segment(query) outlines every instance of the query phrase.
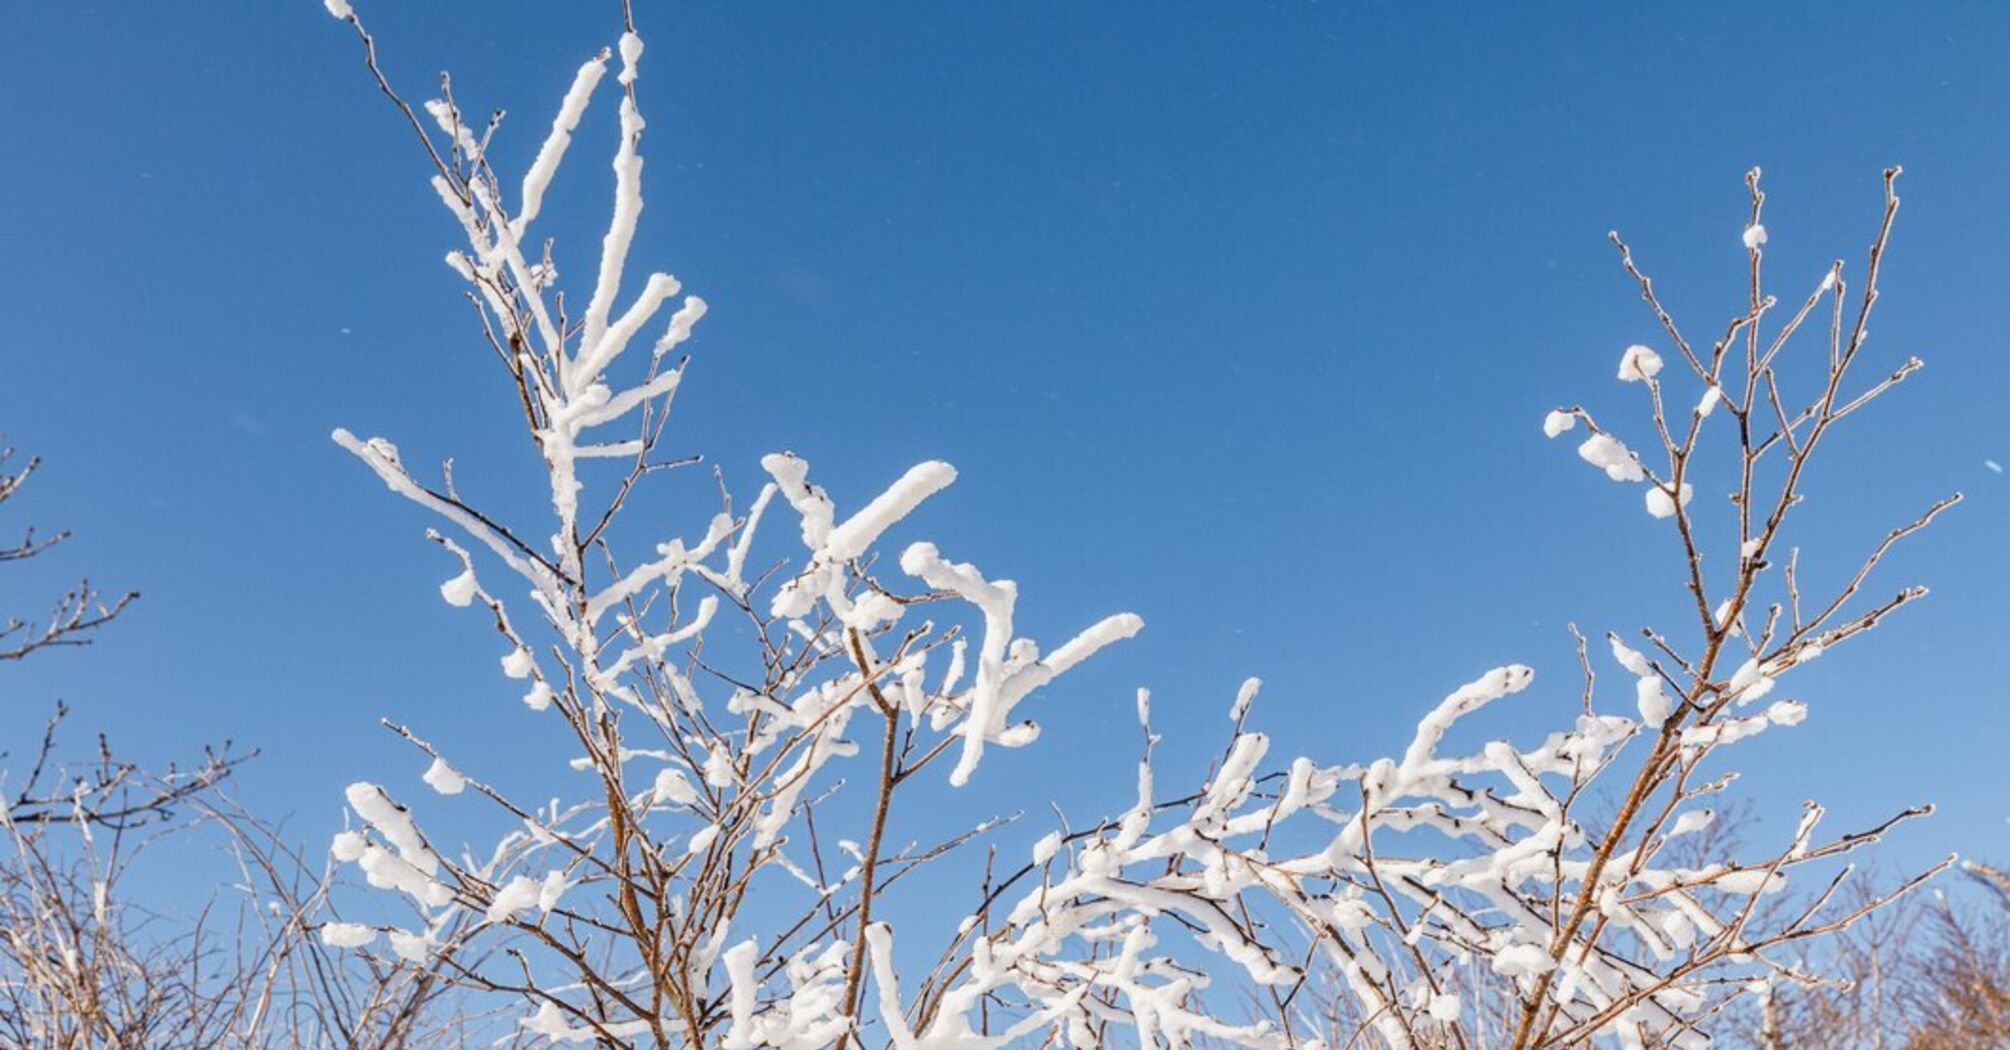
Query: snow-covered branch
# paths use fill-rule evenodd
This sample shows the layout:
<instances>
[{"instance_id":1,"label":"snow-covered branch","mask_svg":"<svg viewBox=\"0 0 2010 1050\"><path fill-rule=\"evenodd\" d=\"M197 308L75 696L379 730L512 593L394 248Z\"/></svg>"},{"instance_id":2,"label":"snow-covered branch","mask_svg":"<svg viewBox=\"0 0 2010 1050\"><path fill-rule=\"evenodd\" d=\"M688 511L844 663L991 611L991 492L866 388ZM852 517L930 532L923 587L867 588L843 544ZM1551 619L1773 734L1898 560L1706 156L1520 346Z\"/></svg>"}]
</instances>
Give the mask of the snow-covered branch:
<instances>
[{"instance_id":1,"label":"snow-covered branch","mask_svg":"<svg viewBox=\"0 0 2010 1050\"><path fill-rule=\"evenodd\" d=\"M1701 774L1724 747L1810 718L1809 702L1779 697L1798 666L1859 635L1924 591L1858 610L1851 603L1884 553L1946 506L1892 533L1834 599L1803 617L1793 559L1777 560L1805 467L1826 432L1910 372L1850 393L1896 199L1890 191L1856 320L1845 324L1844 283L1832 268L1785 330L1767 340L1758 182L1743 239L1752 277L1750 304L1706 352L1687 342L1622 243L1622 259L1674 347L1669 357L1642 343L1620 353L1616 378L1644 395L1648 427L1603 425L1582 405L1551 411L1541 426L1551 438L1583 426L1578 455L1616 484L1633 485L1679 555L1696 622L1608 638L1624 686L1611 703L1591 678L1559 704L1520 663L1496 667L1425 706L1402 754L1359 763L1283 752L1261 731L1255 679L1230 704L1231 739L1196 791L1166 798L1144 694L1135 805L1092 827L1047 835L1020 867L976 878L969 915L951 931L916 928L885 903L915 864L951 859L974 834L916 853L889 844L909 794L976 784L993 749L1034 744L1036 693L1144 624L1135 614L1108 615L1052 649L1018 633L1019 587L910 537L896 560L879 556L957 476L946 462L921 461L857 507L843 507L792 453L764 456L765 482L744 515L721 484L721 505L688 512L692 530L635 543L640 521L612 530L641 481L672 464L657 453L685 367L661 362L707 311L681 282L660 272L623 296L644 195L638 79L643 43L632 30L578 68L510 209L487 154L496 125L471 133L450 97L405 111L425 139L438 195L467 242L448 259L484 312L484 334L511 376L551 509L547 541L531 542L455 490L417 482L388 441L335 436L388 486L440 518L455 572L439 590L449 604L483 610L498 633L500 671L529 688L517 717L548 736L586 783L570 796L526 806L492 785L480 756L452 756L396 726L421 755L395 787L357 782L333 855L409 905L412 923L382 932L396 961L450 966L464 985L520 999L523 1029L550 1042L730 1048L889 1045L901 1050L1028 1045L1495 1047L1704 1045L1702 1020L1775 963L1772 951L1848 921L1816 905L1782 921L1760 905L1806 870L1869 844L1890 827L1823 839L1816 808L1777 853L1674 864L1666 847L1710 825L1708 802L1729 780ZM619 60L613 202L582 317L567 319L554 254L523 251L613 55ZM424 833L432 811L404 782L506 813L511 830L486 850L451 856ZM1834 301L1825 381L1797 403L1775 363L1823 295ZM793 555L750 579L748 562L776 494L798 520ZM1705 470L1698 438L1733 429L1739 459ZM939 966L903 974L894 946L942 944ZM375 951L377 929L340 927L328 943ZM1501 738L1501 712L1549 731ZM648 355L630 349L651 325L666 326ZM1323 987L1338 1007L1308 1010Z\"/></svg>"}]
</instances>

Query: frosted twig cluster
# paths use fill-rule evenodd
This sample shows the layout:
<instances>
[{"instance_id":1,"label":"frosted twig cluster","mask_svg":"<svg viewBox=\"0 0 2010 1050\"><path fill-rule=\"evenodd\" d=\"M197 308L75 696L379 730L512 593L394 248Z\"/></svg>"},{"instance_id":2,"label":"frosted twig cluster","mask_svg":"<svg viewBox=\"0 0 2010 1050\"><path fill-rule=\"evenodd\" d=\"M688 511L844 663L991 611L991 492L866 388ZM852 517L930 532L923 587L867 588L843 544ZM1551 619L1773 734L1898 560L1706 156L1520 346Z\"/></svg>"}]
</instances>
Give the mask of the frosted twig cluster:
<instances>
[{"instance_id":1,"label":"frosted twig cluster","mask_svg":"<svg viewBox=\"0 0 2010 1050\"><path fill-rule=\"evenodd\" d=\"M446 261L466 282L547 478L548 524L521 531L462 496L451 480L424 482L388 440L334 434L392 490L439 516L447 603L483 611L498 635L497 668L586 779L575 796L525 805L490 783L479 760L444 754L413 727L391 726L425 756L425 786L502 810L515 828L485 850L455 857L430 838L409 784L355 783L334 855L411 904L406 925L330 924L327 942L446 972L467 987L520 997L524 1030L555 1042L727 1048L889 1045L899 1050L1026 1045L1450 1046L1701 1045L1710 1015L1757 977L1797 975L1770 951L1846 924L1865 907L1830 909L1835 882L1783 919L1759 908L1793 873L1871 843L1886 828L1824 838L1818 806L1771 856L1679 867L1663 858L1670 840L1702 830L1729 775L1703 772L1719 748L1807 717L1806 704L1777 695L1789 672L1923 594L1913 589L1863 611L1850 603L1885 547L1937 513L1895 532L1833 600L1807 606L1780 540L1805 465L1826 432L1911 371L1848 394L1897 198L1889 198L1854 321L1846 321L1840 263L1788 323L1761 338L1773 302L1759 291L1764 235L1747 232L1752 306L1711 349L1695 352L1638 278L1697 389L1687 413L1670 414L1663 357L1645 346L1623 353L1618 377L1644 388L1665 461L1648 462L1580 407L1551 414L1546 432L1589 431L1579 453L1616 482L1638 484L1681 546L1699 622L1607 646L1627 685L1619 713L1598 713L1590 659L1556 730L1531 742L1455 745L1461 721L1530 691L1535 672L1516 664L1483 673L1424 713L1404 754L1357 765L1274 755L1270 738L1253 729L1255 680L1233 701L1230 744L1198 792L1166 793L1153 766L1149 695L1140 691L1136 804L1092 828L1045 837L1025 864L983 869L968 915L950 931L895 929L883 904L911 869L952 856L986 827L932 846L895 846L899 796L972 783L991 749L1034 744L1029 697L1143 623L1112 615L1053 648L1017 633L1017 588L922 541L881 559L877 545L957 476L944 462L916 464L863 506L840 508L793 454L765 457L766 482L744 506L728 496L687 533L633 546L636 523L613 529L636 488L656 472L691 463L658 452L704 303L669 274L628 271L645 192L637 86L645 50L633 27L579 68L527 173L506 182L488 159L501 117L471 123L450 92L414 108L378 72L373 41L347 3L329 5L363 40L371 70L426 144L438 196L466 238ZM563 293L553 244L538 239L542 203L583 119L610 96L619 126L612 207L583 306ZM1790 401L1777 363L1788 338L1824 303L1832 308L1826 378L1811 402ZM1730 431L1739 453L1729 522L1695 516L1720 502L1694 461L1703 432ZM781 515L801 545L796 557L757 572L749 554ZM895 943L944 948L931 970L902 972ZM1733 530L1728 574L1704 557L1706 538ZM1342 1005L1314 1010L1312 988L1331 985ZM1750 230L1762 230L1755 173Z\"/></svg>"}]
</instances>

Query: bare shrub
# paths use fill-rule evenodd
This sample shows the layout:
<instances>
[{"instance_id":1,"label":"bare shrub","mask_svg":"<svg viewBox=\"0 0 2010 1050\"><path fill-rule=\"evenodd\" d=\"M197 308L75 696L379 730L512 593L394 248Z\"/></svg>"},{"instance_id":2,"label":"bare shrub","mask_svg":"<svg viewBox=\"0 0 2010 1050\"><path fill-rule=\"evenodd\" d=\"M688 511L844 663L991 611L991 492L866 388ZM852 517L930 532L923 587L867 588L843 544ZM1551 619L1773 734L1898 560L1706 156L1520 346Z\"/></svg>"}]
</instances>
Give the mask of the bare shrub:
<instances>
[{"instance_id":1,"label":"bare shrub","mask_svg":"<svg viewBox=\"0 0 2010 1050\"><path fill-rule=\"evenodd\" d=\"M333 953L309 934L327 909L326 864L305 858L272 826L240 807L223 791L233 773L256 753L224 743L187 764L153 768L119 757L104 733L85 749L66 748L62 730L71 710L59 701L30 754L0 768L0 1046L27 1048L416 1047L457 1043L467 1025L442 996L449 986L425 968L383 969ZM129 593L104 602L86 582L62 597L46 621L6 620L0 657L10 661L86 645L138 595ZM160 886L157 873L163 849L183 860L192 854L227 859L234 883L196 908L160 909L148 903L186 897ZM69 535L61 531L39 540L31 528L22 544L0 553L0 562L44 555ZM0 475L0 503L16 497L38 460Z\"/></svg>"}]
</instances>

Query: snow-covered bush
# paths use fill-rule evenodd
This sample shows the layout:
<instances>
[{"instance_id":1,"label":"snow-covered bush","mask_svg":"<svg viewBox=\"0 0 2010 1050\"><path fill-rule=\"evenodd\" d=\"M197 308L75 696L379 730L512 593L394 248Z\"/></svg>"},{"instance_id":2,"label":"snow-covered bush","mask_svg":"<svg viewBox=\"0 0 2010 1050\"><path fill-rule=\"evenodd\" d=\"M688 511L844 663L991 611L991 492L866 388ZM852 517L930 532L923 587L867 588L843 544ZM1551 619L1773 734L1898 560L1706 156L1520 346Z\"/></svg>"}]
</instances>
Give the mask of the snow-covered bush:
<instances>
[{"instance_id":1,"label":"snow-covered bush","mask_svg":"<svg viewBox=\"0 0 2010 1050\"><path fill-rule=\"evenodd\" d=\"M514 829L481 853L455 859L428 837L409 784L350 786L355 827L335 839L333 855L409 903L412 920L394 928L332 924L327 941L453 972L467 988L521 999L523 1028L557 1042L730 1048L888 1045L904 1050L1008 1045L1472 1046L1702 1045L1711 1014L1751 984L1804 978L1768 953L1860 915L1826 908L1833 884L1784 917L1759 909L1797 870L1863 846L1883 830L1821 838L1819 807L1766 859L1674 866L1662 847L1709 824L1708 801L1731 777L1700 772L1719 748L1805 718L1806 704L1777 694L1795 667L1863 633L1923 590L1857 610L1851 601L1884 550L1946 506L1891 534L1833 600L1804 604L1783 535L1803 470L1827 431L1913 371L1913 361L1862 393L1848 392L1897 198L1890 195L1853 319L1839 263L1770 335L1756 172L1745 242L1751 269L1750 309L1708 348L1691 346L1626 256L1673 349L1627 348L1617 370L1651 405L1652 463L1582 408L1559 409L1542 422L1552 438L1583 426L1582 458L1641 496L1684 553L1697 622L1581 650L1583 701L1535 743L1449 747L1456 722L1532 687L1535 671L1517 664L1487 671L1428 706L1403 754L1359 764L1274 754L1270 737L1248 728L1257 682L1232 700L1232 742L1197 794L1157 786L1148 694L1139 691L1135 805L1092 827L1046 836L1024 863L971 872L982 899L949 929L893 928L881 904L903 874L927 861L957 862L962 836L931 848L890 846L895 795L956 789L980 779L988 750L1035 744L1032 694L1143 624L1120 613L1050 647L1016 631L1017 587L923 541L880 557L875 543L957 476L947 463L921 462L862 507L838 507L795 455L770 454L753 499L697 513L689 532L633 547L614 524L633 490L670 463L657 453L704 301L663 272L633 280L628 259L644 200L638 77L645 49L632 28L579 69L527 174L506 183L487 158L499 121L473 126L450 97L407 108L434 164L433 187L467 239L446 261L468 283L548 481L549 523L523 531L412 471L389 440L334 434L390 488L438 515L450 573L440 595L493 621L501 673L587 781L573 796L538 805L515 801L486 778L480 756L441 755L414 730L393 727L427 756L431 790L506 813ZM620 125L612 213L576 315L537 224L545 194L589 108L611 95ZM1826 377L1809 401L1790 400L1776 362L1808 318L1827 319ZM799 556L781 569L750 570L754 537L780 527L800 536ZM1607 656L1624 672L1623 701L1604 706L1592 672ZM1737 451L1729 474L1697 466L1704 431ZM894 942L937 950L940 962L924 972L895 965ZM1721 520L1695 518L1696 496L1716 507L1729 483L1732 511ZM1312 981L1338 990L1337 1005L1310 1010ZM371 45L349 5L329 4Z\"/></svg>"}]
</instances>

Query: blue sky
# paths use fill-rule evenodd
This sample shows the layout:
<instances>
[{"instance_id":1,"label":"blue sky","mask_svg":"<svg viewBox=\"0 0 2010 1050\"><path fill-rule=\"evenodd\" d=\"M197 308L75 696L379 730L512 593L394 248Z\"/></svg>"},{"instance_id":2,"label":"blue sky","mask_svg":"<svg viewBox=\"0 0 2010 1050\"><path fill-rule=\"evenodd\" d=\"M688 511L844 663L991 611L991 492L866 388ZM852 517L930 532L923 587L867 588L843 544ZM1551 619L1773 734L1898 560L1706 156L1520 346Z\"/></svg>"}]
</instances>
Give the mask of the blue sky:
<instances>
[{"instance_id":1,"label":"blue sky","mask_svg":"<svg viewBox=\"0 0 2010 1050\"><path fill-rule=\"evenodd\" d=\"M1036 701L1049 735L1031 751L997 755L949 816L1029 804L1076 780L1075 817L1120 808L1129 789L1132 686L1152 686L1168 762L1198 778L1243 676L1267 679L1259 718L1297 750L1344 762L1400 751L1417 716L1453 687L1502 662L1534 663L1543 677L1495 723L1502 733L1537 733L1576 704L1568 621L1593 631L1675 623L1684 610L1667 528L1537 429L1545 409L1580 399L1609 417L1638 406L1610 376L1628 342L1666 346L1603 238L1621 227L1692 333L1714 332L1739 305L1744 169L1766 167L1771 273L1795 295L1839 254L1859 273L1887 163L1905 164L1903 210L1866 375L1917 352L1929 368L1839 439L1809 486L1808 564L1839 573L1884 532L1949 490L1972 499L1890 563L1872 593L1926 581L1933 599L1789 680L1811 719L1732 750L1772 834L1787 834L1802 797L1830 802L1839 826L1931 799L1942 815L1896 839L1887 857L2004 856L2006 481L1983 461L2010 461L2001 306L2010 283L2009 9L1971 4L1905 12L1854 4L1738 10L1446 5L642 5L648 205L636 260L673 271L710 302L673 433L752 493L760 453L793 448L852 506L920 459L947 458L963 477L907 528L1022 584L1028 633L1056 640L1110 611L1137 610L1149 629ZM7 579L10 612L80 574L147 593L97 650L0 670L5 745L19 746L58 695L140 757L167 758L228 735L266 750L240 792L315 838L338 823L341 785L367 775L414 792L422 765L374 723L384 713L496 765L553 760L477 621L433 594L446 569L404 507L327 439L334 425L395 438L413 463L455 457L461 483L528 515L539 502L515 420L441 254L456 241L413 146L318 3L41 4L14 12L1 50L0 313L8 327L0 428L50 464L11 521L73 526L74 546ZM618 31L614 4L365 4L391 74L416 96L446 67L465 106L512 110L504 155L526 160L574 67ZM596 119L553 198L562 242L597 238L611 130ZM704 486L674 483L654 503L679 530L702 520Z\"/></svg>"}]
</instances>

